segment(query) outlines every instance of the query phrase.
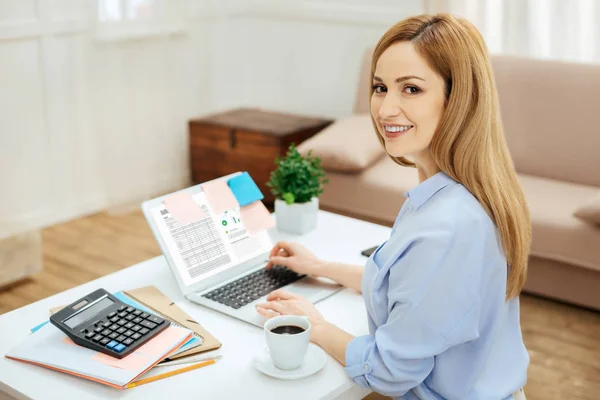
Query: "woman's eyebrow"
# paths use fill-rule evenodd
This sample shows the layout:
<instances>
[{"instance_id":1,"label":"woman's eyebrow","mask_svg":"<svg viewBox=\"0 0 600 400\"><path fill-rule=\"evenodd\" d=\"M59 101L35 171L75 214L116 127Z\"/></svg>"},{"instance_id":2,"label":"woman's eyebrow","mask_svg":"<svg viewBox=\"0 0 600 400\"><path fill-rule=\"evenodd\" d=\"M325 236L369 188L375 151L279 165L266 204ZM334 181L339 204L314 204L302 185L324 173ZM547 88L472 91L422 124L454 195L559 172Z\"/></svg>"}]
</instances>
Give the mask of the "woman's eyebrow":
<instances>
[{"instance_id":1,"label":"woman's eyebrow","mask_svg":"<svg viewBox=\"0 0 600 400\"><path fill-rule=\"evenodd\" d=\"M395 81L396 83L400 83L407 80L412 79L416 79L424 81L426 80L422 78L414 75L406 75L408 76L403 76L396 79ZM382 82L384 81L380 78L376 76L373 76L373 80L378 82Z\"/></svg>"}]
</instances>

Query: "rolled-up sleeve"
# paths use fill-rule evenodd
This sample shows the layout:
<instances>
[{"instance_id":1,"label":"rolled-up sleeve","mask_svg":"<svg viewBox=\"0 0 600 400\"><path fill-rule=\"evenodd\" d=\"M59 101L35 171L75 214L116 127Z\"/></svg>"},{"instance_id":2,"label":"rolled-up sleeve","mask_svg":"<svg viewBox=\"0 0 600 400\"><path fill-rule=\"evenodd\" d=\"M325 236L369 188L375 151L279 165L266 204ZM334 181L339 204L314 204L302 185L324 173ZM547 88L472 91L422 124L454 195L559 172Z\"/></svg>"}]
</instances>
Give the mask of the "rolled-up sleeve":
<instances>
[{"instance_id":1,"label":"rolled-up sleeve","mask_svg":"<svg viewBox=\"0 0 600 400\"><path fill-rule=\"evenodd\" d=\"M449 228L448 230L431 232L425 237L414 238L393 261L387 272L387 297L387 310L380 310L388 316L372 335L359 336L352 340L346 348L346 373L359 385L389 396L401 396L424 381L434 368L435 356L443 352L453 345L478 337L476 297L468 287L474 285L481 260L480 254L468 250Z\"/></svg>"}]
</instances>

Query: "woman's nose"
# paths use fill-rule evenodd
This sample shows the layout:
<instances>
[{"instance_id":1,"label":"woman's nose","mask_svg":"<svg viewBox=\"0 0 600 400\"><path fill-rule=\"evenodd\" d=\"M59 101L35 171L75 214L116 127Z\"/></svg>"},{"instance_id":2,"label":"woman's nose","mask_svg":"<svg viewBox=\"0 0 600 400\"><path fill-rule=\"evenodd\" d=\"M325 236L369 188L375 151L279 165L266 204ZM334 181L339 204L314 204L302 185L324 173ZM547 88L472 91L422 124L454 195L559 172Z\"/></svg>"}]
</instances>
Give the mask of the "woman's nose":
<instances>
[{"instance_id":1,"label":"woman's nose","mask_svg":"<svg viewBox=\"0 0 600 400\"><path fill-rule=\"evenodd\" d=\"M379 117L384 120L387 119L391 119L400 115L402 112L400 105L392 96L387 95L384 99L379 110Z\"/></svg>"}]
</instances>

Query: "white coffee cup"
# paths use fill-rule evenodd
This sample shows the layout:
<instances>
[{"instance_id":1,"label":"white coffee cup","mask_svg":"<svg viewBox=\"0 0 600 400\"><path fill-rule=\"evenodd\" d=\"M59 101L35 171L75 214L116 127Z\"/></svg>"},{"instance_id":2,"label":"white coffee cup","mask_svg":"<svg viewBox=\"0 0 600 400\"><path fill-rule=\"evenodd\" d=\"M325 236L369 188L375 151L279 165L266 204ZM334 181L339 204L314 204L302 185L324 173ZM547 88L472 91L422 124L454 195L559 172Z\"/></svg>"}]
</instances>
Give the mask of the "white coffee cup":
<instances>
[{"instance_id":1,"label":"white coffee cup","mask_svg":"<svg viewBox=\"0 0 600 400\"><path fill-rule=\"evenodd\" d=\"M307 317L301 316L278 316L270 319L265 322L264 327L267 346L269 350L271 358L275 367L284 370L292 370L300 367L305 357L308 347L310 341L311 325ZM292 334L282 333L275 333L271 330L284 326L293 326L303 328L303 332Z\"/></svg>"}]
</instances>

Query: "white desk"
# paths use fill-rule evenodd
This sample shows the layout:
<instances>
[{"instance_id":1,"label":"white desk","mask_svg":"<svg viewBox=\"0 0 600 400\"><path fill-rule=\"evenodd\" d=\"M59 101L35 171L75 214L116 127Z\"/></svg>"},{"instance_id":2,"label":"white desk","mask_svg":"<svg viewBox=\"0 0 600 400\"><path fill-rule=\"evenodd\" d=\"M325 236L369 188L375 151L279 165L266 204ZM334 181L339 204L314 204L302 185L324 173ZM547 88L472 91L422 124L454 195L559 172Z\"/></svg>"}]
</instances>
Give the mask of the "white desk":
<instances>
[{"instance_id":1,"label":"white desk","mask_svg":"<svg viewBox=\"0 0 600 400\"><path fill-rule=\"evenodd\" d=\"M317 374L296 381L283 381L266 376L252 367L252 360L257 351L264 346L264 334L261 329L184 300L164 258L160 256L0 316L0 399L3 393L17 398L48 399L138 399L160 398L245 399L283 399L287 400L340 399L360 399L370 392L360 387L347 377L341 365L328 355L328 364ZM48 319L50 307L69 303L100 287L112 292L153 284L179 304L224 344L218 352L224 357L216 364L128 390L119 390L65 374L4 358L4 354L24 339L32 327ZM274 231L274 240L292 240L300 242L323 259L363 265L367 259L359 254L361 250L383 243L389 236L389 228L321 211L317 230L302 236L289 235ZM346 289L318 303L317 307L327 319L355 335L368 333L365 307L361 295Z\"/></svg>"}]
</instances>

